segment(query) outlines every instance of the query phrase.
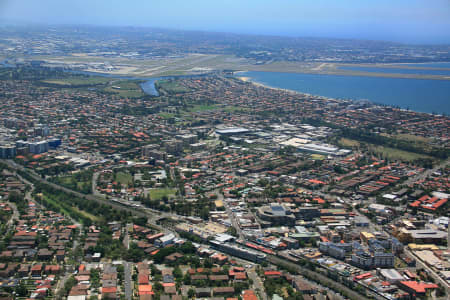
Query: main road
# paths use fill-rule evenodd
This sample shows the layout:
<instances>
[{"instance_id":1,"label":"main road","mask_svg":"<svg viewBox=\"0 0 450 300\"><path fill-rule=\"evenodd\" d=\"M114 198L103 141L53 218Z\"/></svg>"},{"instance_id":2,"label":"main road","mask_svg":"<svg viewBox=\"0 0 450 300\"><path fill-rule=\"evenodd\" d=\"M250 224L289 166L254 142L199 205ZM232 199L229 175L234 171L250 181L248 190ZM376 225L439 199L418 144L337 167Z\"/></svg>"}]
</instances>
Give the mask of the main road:
<instances>
[{"instance_id":1,"label":"main road","mask_svg":"<svg viewBox=\"0 0 450 300\"><path fill-rule=\"evenodd\" d=\"M126 261L124 261L124 286L125 292L124 290L125 295L125 299L130 300L132 299L132 283L133 285L132 278L132 264Z\"/></svg>"},{"instance_id":2,"label":"main road","mask_svg":"<svg viewBox=\"0 0 450 300\"><path fill-rule=\"evenodd\" d=\"M11 168L17 171L18 170L27 173L33 180L47 185L53 188L86 200L93 201L101 204L108 205L116 209L129 212L133 215L140 217L144 217L148 218L148 222L153 226L163 231L165 229L156 224L156 220L162 217L170 217L171 215L162 212L158 214L152 213L148 210L140 208L134 208L128 207L118 202L111 201L107 199L97 196L84 194L56 184L48 181L32 171L27 169L11 160L0 160L7 164Z\"/></svg>"},{"instance_id":3,"label":"main road","mask_svg":"<svg viewBox=\"0 0 450 300\"><path fill-rule=\"evenodd\" d=\"M450 285L442 278L429 266L421 260L421 259L408 249L405 248L404 251L406 255L415 260L417 265L422 268L428 271L436 281L437 281L445 288L447 295L450 295Z\"/></svg>"},{"instance_id":4,"label":"main road","mask_svg":"<svg viewBox=\"0 0 450 300\"><path fill-rule=\"evenodd\" d=\"M332 290L345 292L349 298L353 299L362 300L369 300L368 298L341 284L317 272L308 269L292 262L270 255L268 255L267 260L271 263L278 266L287 267L294 269L300 274L308 278L314 278L314 280L322 285L330 287Z\"/></svg>"},{"instance_id":5,"label":"main road","mask_svg":"<svg viewBox=\"0 0 450 300\"><path fill-rule=\"evenodd\" d=\"M154 213L150 213L150 211L134 208L127 207L122 204L115 202L96 196L83 194L50 182L33 172L34 171L27 170L22 166L17 164L11 160L1 160L4 162L12 169L26 172L32 179L39 182L47 185L53 188L84 199L111 206L117 209L127 211L137 216L143 217L147 217L150 224L164 232L168 232L167 228L162 228L156 224L156 220L162 217L170 217L175 215L167 213L160 213L156 218ZM300 274L316 278L319 283L330 286L332 289L345 291L348 296L353 299L363 300L367 300L369 299L343 285L330 279L319 273L306 269L286 260L278 258L274 256L268 256L268 261L276 265L288 266L297 270ZM127 277L125 280L125 290L130 291L127 287ZM128 273L125 269L125 278L129 272ZM127 263L123 266L127 269ZM126 297L128 300L128 295Z\"/></svg>"}]
</instances>

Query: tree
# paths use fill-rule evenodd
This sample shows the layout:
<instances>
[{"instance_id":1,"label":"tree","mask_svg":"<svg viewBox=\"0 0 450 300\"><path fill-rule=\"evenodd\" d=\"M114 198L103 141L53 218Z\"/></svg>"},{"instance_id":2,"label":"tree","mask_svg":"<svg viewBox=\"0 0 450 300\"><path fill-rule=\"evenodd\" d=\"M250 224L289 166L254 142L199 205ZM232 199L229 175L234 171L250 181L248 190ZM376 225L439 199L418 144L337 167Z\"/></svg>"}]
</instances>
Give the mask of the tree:
<instances>
[{"instance_id":1,"label":"tree","mask_svg":"<svg viewBox=\"0 0 450 300\"><path fill-rule=\"evenodd\" d=\"M194 298L195 294L195 290L191 288L188 290L188 297L190 298Z\"/></svg>"},{"instance_id":2,"label":"tree","mask_svg":"<svg viewBox=\"0 0 450 300\"><path fill-rule=\"evenodd\" d=\"M75 280L74 276L70 276L72 277L68 278L64 285L64 295L67 295L70 291L77 283L76 278Z\"/></svg>"},{"instance_id":3,"label":"tree","mask_svg":"<svg viewBox=\"0 0 450 300\"><path fill-rule=\"evenodd\" d=\"M227 233L233 236L238 237L237 232L235 227L232 226L227 229Z\"/></svg>"},{"instance_id":4,"label":"tree","mask_svg":"<svg viewBox=\"0 0 450 300\"><path fill-rule=\"evenodd\" d=\"M132 262L137 262L141 260L145 255L145 254L144 250L138 247L136 243L131 243L130 248L127 253L126 258L127 256L127 259L134 261Z\"/></svg>"},{"instance_id":5,"label":"tree","mask_svg":"<svg viewBox=\"0 0 450 300\"><path fill-rule=\"evenodd\" d=\"M179 249L183 254L191 254L196 252L196 248L195 247L191 242L188 241L184 243L179 247Z\"/></svg>"},{"instance_id":6,"label":"tree","mask_svg":"<svg viewBox=\"0 0 450 300\"><path fill-rule=\"evenodd\" d=\"M121 263L121 265L118 265L117 268L117 273L118 279L120 283L123 281L124 275L124 267Z\"/></svg>"},{"instance_id":7,"label":"tree","mask_svg":"<svg viewBox=\"0 0 450 300\"><path fill-rule=\"evenodd\" d=\"M19 285L17 286L15 290L16 294L20 297L26 297L28 292L28 291L26 287L22 281L21 281Z\"/></svg>"},{"instance_id":8,"label":"tree","mask_svg":"<svg viewBox=\"0 0 450 300\"><path fill-rule=\"evenodd\" d=\"M205 259L204 263L204 267L207 268L212 268L213 266L213 264L211 260L209 259Z\"/></svg>"},{"instance_id":9,"label":"tree","mask_svg":"<svg viewBox=\"0 0 450 300\"><path fill-rule=\"evenodd\" d=\"M186 285L190 285L191 283L191 278L189 274L190 273L186 273L183 278L183 283Z\"/></svg>"},{"instance_id":10,"label":"tree","mask_svg":"<svg viewBox=\"0 0 450 300\"><path fill-rule=\"evenodd\" d=\"M90 273L90 277L92 285L94 288L98 288L100 285L100 273L98 269L91 269Z\"/></svg>"},{"instance_id":11,"label":"tree","mask_svg":"<svg viewBox=\"0 0 450 300\"><path fill-rule=\"evenodd\" d=\"M135 224L141 226L145 226L147 223L147 218L145 217L137 217L139 218L135 218L134 221Z\"/></svg>"},{"instance_id":12,"label":"tree","mask_svg":"<svg viewBox=\"0 0 450 300\"><path fill-rule=\"evenodd\" d=\"M155 265L153 264L150 265L151 275L154 276L161 273L161 271L157 269Z\"/></svg>"},{"instance_id":13,"label":"tree","mask_svg":"<svg viewBox=\"0 0 450 300\"><path fill-rule=\"evenodd\" d=\"M173 273L174 277L177 279L182 277L183 276L182 271L178 265L174 268Z\"/></svg>"},{"instance_id":14,"label":"tree","mask_svg":"<svg viewBox=\"0 0 450 300\"><path fill-rule=\"evenodd\" d=\"M158 292L159 292L163 291L164 287L163 286L160 282L155 282L153 286L153 289Z\"/></svg>"},{"instance_id":15,"label":"tree","mask_svg":"<svg viewBox=\"0 0 450 300\"><path fill-rule=\"evenodd\" d=\"M206 206L202 208L200 212L200 217L204 220L208 220L209 216L209 208L210 207Z\"/></svg>"}]
</instances>

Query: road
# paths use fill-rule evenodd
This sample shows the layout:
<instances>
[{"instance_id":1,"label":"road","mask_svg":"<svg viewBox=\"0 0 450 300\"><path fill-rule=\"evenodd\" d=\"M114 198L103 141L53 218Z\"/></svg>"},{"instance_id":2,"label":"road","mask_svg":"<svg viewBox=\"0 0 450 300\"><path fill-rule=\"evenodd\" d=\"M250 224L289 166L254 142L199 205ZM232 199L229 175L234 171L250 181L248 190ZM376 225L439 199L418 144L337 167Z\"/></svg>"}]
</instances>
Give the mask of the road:
<instances>
[{"instance_id":1,"label":"road","mask_svg":"<svg viewBox=\"0 0 450 300\"><path fill-rule=\"evenodd\" d=\"M14 224L15 221L19 219L19 213L16 204L11 202L8 202L8 204L11 208L13 212L13 213L10 219L8 220L7 225L10 230Z\"/></svg>"},{"instance_id":2,"label":"road","mask_svg":"<svg viewBox=\"0 0 450 300\"><path fill-rule=\"evenodd\" d=\"M34 186L32 183L25 179L21 176L17 174L16 175L20 180L32 188L26 193L24 198L29 202L34 202L40 209L45 210L45 207L44 207L33 199L32 194L34 190ZM64 286L69 277L72 275L67 269L64 274L60 279L57 284L55 288L55 295L57 295ZM69 216L66 216L69 220L79 228L80 232L84 229L83 228L82 224L78 222ZM77 239L74 239L72 247L72 253L74 253L76 248L77 248L79 243L78 239L79 237L78 235ZM16 204L13 204L14 212L15 213L17 218L18 218L19 214L15 205Z\"/></svg>"},{"instance_id":3,"label":"road","mask_svg":"<svg viewBox=\"0 0 450 300\"><path fill-rule=\"evenodd\" d=\"M132 298L132 273L131 264L128 262L124 262L124 281L125 293L125 297L127 300L131 300Z\"/></svg>"},{"instance_id":4,"label":"road","mask_svg":"<svg viewBox=\"0 0 450 300\"><path fill-rule=\"evenodd\" d=\"M92 194L95 196L101 196L101 194L102 193L98 192L97 187L97 182L100 172L95 172L93 173L92 182Z\"/></svg>"},{"instance_id":5,"label":"road","mask_svg":"<svg viewBox=\"0 0 450 300\"><path fill-rule=\"evenodd\" d=\"M175 214L163 212L149 208L145 207L136 208L132 210L139 210L147 212L146 216L148 219L148 223L152 224L153 226L167 234L172 232L168 228L164 227L161 227L156 224L157 219L165 217L168 218L175 216L182 218L182 217ZM110 204L114 202L107 199L104 194L100 193L97 189L97 183L100 172L94 172L92 179L92 193L94 197L97 197L102 199ZM125 203L126 206L127 201L119 199L116 203L120 205L121 201ZM114 167L110 169L114 169Z\"/></svg>"},{"instance_id":6,"label":"road","mask_svg":"<svg viewBox=\"0 0 450 300\"><path fill-rule=\"evenodd\" d=\"M261 279L256 272L256 267L254 266L247 270L248 277L253 281L253 286L256 292L257 291L258 291L260 296L261 296L261 300L268 300L268 297L265 291L265 289L263 283Z\"/></svg>"},{"instance_id":7,"label":"road","mask_svg":"<svg viewBox=\"0 0 450 300\"><path fill-rule=\"evenodd\" d=\"M431 169L426 170L426 171L411 177L407 179L404 183L404 184L408 185L413 183L419 180L425 179L427 177L438 170L447 166L450 162L450 160L447 160L443 162Z\"/></svg>"},{"instance_id":8,"label":"road","mask_svg":"<svg viewBox=\"0 0 450 300\"><path fill-rule=\"evenodd\" d=\"M156 224L156 220L162 217L172 217L176 215L168 213L162 213L156 214L150 212L151 210L126 207L119 203L110 201L103 198L91 195L86 195L69 189L47 181L31 171L27 170L22 166L18 165L10 160L6 160L7 165L16 170L26 171L34 180L48 185L55 189L92 201L111 206L117 209L131 212L134 215L148 218L149 223L164 232L168 232L168 228L162 228ZM368 300L365 297L346 287L341 284L334 281L321 274L306 269L286 260L283 260L273 256L268 256L268 261L276 265L288 266L297 270L300 274L317 278L319 283L323 285L332 287L333 289L345 291L351 299ZM129 262L124 262L125 272L125 290L127 299L131 299L131 268Z\"/></svg>"},{"instance_id":9,"label":"road","mask_svg":"<svg viewBox=\"0 0 450 300\"><path fill-rule=\"evenodd\" d=\"M81 198L92 201L102 204L108 205L116 209L125 211L129 212L134 215L140 217L144 217L148 218L149 223L158 229L164 231L164 228L162 228L156 224L156 220L165 216L170 218L171 214L163 213L156 215L148 210L141 208L140 209L128 207L118 202L114 202L97 196L83 194L79 192L69 189L48 181L44 179L32 171L26 170L23 166L19 165L14 162L10 160L1 160L4 162L11 168L15 170L25 171L30 176L35 180L39 182L47 185L53 188L75 196Z\"/></svg>"},{"instance_id":10,"label":"road","mask_svg":"<svg viewBox=\"0 0 450 300\"><path fill-rule=\"evenodd\" d=\"M326 286L338 291L341 290L345 292L351 299L360 300L368 300L368 298L341 284L321 274L302 267L297 264L288 261L274 256L268 255L267 258L269 262L274 264L280 266L288 267L296 270L300 274L308 278L312 277L318 280L313 281L318 281L321 285Z\"/></svg>"},{"instance_id":11,"label":"road","mask_svg":"<svg viewBox=\"0 0 450 300\"><path fill-rule=\"evenodd\" d=\"M129 231L129 227L133 225L131 224L126 224L125 227L125 234L123 240L124 247L128 250L130 248L130 244L129 240L130 242Z\"/></svg>"},{"instance_id":12,"label":"road","mask_svg":"<svg viewBox=\"0 0 450 300\"><path fill-rule=\"evenodd\" d=\"M426 264L420 260L417 256L408 249L404 249L405 254L411 258L413 258L416 262L417 267L422 268L428 271L434 279L440 283L446 290L447 295L450 295L450 287L446 281L442 278L431 268Z\"/></svg>"},{"instance_id":13,"label":"road","mask_svg":"<svg viewBox=\"0 0 450 300\"><path fill-rule=\"evenodd\" d=\"M229 206L228 202L225 201L223 196L220 190L214 190L213 192L218 196L218 200L221 200L231 221L232 226L234 227L239 237L239 239L243 240L246 238L245 237L239 225L239 223L234 213L232 212L230 207Z\"/></svg>"}]
</instances>

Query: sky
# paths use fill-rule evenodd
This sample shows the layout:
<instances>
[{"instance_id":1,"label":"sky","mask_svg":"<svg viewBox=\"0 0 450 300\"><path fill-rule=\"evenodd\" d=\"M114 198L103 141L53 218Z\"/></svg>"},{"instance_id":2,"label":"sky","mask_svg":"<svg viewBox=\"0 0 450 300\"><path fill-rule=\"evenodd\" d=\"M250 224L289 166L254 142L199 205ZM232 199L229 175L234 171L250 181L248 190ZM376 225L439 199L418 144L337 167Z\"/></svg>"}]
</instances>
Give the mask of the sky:
<instances>
[{"instance_id":1,"label":"sky","mask_svg":"<svg viewBox=\"0 0 450 300\"><path fill-rule=\"evenodd\" d=\"M418 44L450 44L450 0L0 0L0 23L18 23L69 24L152 27L252 34L310 37L348 38L393 41Z\"/></svg>"}]
</instances>

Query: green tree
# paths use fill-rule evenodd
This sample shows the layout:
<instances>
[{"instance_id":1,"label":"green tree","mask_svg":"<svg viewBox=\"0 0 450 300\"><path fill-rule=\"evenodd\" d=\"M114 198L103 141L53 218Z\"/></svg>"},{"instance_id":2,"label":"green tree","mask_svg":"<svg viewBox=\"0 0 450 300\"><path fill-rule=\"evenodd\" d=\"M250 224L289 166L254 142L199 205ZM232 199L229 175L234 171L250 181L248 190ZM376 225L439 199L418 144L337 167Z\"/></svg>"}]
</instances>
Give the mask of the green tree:
<instances>
[{"instance_id":1,"label":"green tree","mask_svg":"<svg viewBox=\"0 0 450 300\"><path fill-rule=\"evenodd\" d=\"M19 285L17 286L15 290L16 294L20 297L26 297L28 293L28 291L24 283L21 281Z\"/></svg>"},{"instance_id":2,"label":"green tree","mask_svg":"<svg viewBox=\"0 0 450 300\"><path fill-rule=\"evenodd\" d=\"M191 288L188 290L188 297L190 298L194 298L195 294L195 290Z\"/></svg>"}]
</instances>

